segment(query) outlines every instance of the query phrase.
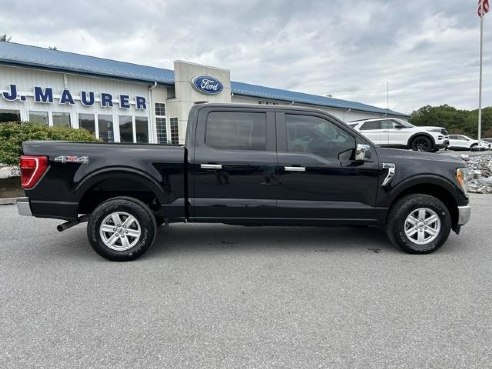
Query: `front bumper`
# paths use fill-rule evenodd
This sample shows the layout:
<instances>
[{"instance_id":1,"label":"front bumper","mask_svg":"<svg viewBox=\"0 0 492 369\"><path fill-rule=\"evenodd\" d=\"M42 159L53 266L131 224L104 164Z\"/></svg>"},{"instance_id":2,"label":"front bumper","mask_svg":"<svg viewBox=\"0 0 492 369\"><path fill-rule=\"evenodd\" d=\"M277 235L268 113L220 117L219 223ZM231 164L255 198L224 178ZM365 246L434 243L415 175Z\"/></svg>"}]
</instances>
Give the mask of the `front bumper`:
<instances>
[{"instance_id":1,"label":"front bumper","mask_svg":"<svg viewBox=\"0 0 492 369\"><path fill-rule=\"evenodd\" d=\"M30 207L29 198L25 197L18 197L16 202L18 211L19 214L25 216L32 216L32 212Z\"/></svg>"},{"instance_id":2,"label":"front bumper","mask_svg":"<svg viewBox=\"0 0 492 369\"><path fill-rule=\"evenodd\" d=\"M445 139L447 140L445 140L441 142L437 142L435 146L437 147L435 148L447 148L449 145L449 140Z\"/></svg>"},{"instance_id":3,"label":"front bumper","mask_svg":"<svg viewBox=\"0 0 492 369\"><path fill-rule=\"evenodd\" d=\"M458 219L458 224L459 226L464 225L469 222L471 214L471 207L468 205L464 206L458 206L458 210L459 214Z\"/></svg>"}]
</instances>

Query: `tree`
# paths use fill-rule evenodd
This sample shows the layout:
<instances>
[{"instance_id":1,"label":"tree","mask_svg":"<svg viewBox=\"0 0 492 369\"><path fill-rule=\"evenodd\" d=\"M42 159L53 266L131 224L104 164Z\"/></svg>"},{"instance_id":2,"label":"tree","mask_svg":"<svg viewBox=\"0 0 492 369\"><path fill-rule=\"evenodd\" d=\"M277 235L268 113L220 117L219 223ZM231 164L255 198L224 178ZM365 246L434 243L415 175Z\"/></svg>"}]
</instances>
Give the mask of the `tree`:
<instances>
[{"instance_id":1,"label":"tree","mask_svg":"<svg viewBox=\"0 0 492 369\"><path fill-rule=\"evenodd\" d=\"M473 137L477 137L478 129L478 110L460 110L448 105L434 106L426 105L413 112L409 120L413 124L419 126L441 126L446 128L451 133L456 133L465 134ZM488 107L483 109L482 110L482 133L489 132L483 137L492 136L492 107Z\"/></svg>"}]
</instances>

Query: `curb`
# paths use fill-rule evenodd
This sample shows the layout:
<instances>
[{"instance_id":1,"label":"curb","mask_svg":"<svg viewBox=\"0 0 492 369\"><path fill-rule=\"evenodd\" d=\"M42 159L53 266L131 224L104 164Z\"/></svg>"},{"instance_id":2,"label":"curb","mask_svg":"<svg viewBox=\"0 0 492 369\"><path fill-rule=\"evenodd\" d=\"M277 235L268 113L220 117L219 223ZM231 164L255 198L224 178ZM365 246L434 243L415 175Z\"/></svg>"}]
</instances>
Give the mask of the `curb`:
<instances>
[{"instance_id":1,"label":"curb","mask_svg":"<svg viewBox=\"0 0 492 369\"><path fill-rule=\"evenodd\" d=\"M17 198L0 198L0 205L15 205L17 201Z\"/></svg>"}]
</instances>

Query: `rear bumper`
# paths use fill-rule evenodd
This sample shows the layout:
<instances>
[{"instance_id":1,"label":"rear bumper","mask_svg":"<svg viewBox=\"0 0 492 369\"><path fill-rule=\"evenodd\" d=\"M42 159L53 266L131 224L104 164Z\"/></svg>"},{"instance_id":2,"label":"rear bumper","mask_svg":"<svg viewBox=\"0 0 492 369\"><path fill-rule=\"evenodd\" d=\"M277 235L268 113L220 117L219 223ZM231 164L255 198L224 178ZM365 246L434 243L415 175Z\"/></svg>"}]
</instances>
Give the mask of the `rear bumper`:
<instances>
[{"instance_id":1,"label":"rear bumper","mask_svg":"<svg viewBox=\"0 0 492 369\"><path fill-rule=\"evenodd\" d=\"M17 204L18 213L23 216L32 216L32 213L29 201L29 198L25 197L18 197L17 200L16 204Z\"/></svg>"},{"instance_id":2,"label":"rear bumper","mask_svg":"<svg viewBox=\"0 0 492 369\"><path fill-rule=\"evenodd\" d=\"M469 222L471 214L471 207L468 205L464 206L458 206L459 217L458 218L458 224L459 226L464 225Z\"/></svg>"},{"instance_id":3,"label":"rear bumper","mask_svg":"<svg viewBox=\"0 0 492 369\"><path fill-rule=\"evenodd\" d=\"M17 198L17 207L19 215L28 216L32 216L42 218L51 218L67 220L72 220L77 219L77 211L78 203L72 202L58 202L35 200L31 200L27 197Z\"/></svg>"}]
</instances>

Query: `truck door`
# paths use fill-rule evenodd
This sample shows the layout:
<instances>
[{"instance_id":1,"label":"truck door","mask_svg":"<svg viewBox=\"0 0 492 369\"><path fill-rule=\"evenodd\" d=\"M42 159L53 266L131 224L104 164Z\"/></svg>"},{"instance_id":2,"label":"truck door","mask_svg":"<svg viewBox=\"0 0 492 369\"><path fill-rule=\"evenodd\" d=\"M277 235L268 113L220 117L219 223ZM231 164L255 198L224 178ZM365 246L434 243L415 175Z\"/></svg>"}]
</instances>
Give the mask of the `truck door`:
<instances>
[{"instance_id":1,"label":"truck door","mask_svg":"<svg viewBox=\"0 0 492 369\"><path fill-rule=\"evenodd\" d=\"M191 206L191 215L194 221L236 223L264 223L274 222L276 206L275 196L279 181L275 171L278 165L275 130L275 112L263 109L247 108L241 109L220 107L200 108L196 124L194 149L190 154L189 170L191 175L189 194Z\"/></svg>"},{"instance_id":2,"label":"truck door","mask_svg":"<svg viewBox=\"0 0 492 369\"><path fill-rule=\"evenodd\" d=\"M375 151L370 161L354 161L354 150L356 146L356 137L351 135L349 129L319 113L294 112L287 111L277 113L278 148L279 168L281 184L277 188L277 209L279 222L298 224L307 223L342 224L349 219L352 225L354 220L360 220L365 223L375 222L375 213L374 209L379 177L378 162Z\"/></svg>"}]
</instances>

